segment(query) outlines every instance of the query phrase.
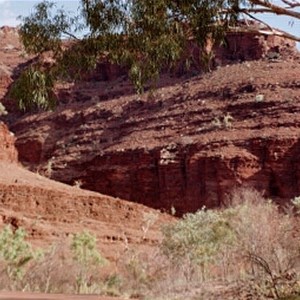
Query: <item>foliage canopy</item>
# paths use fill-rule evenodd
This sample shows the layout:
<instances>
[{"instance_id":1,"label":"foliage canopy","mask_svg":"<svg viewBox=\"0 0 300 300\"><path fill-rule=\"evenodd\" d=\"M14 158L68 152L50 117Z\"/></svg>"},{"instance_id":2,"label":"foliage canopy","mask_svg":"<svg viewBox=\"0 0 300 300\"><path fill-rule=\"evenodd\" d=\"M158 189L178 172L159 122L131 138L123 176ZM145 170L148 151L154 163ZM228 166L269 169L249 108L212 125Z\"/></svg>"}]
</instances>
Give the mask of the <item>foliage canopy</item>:
<instances>
[{"instance_id":1,"label":"foliage canopy","mask_svg":"<svg viewBox=\"0 0 300 300\"><path fill-rule=\"evenodd\" d=\"M61 9L55 10L55 4L46 0L36 5L35 10L30 16L22 18L22 24L20 28L20 35L26 51L32 54L40 54L46 51L52 51L56 62L55 67L55 78L67 76L77 78L82 72L94 67L99 59L103 59L128 67L129 75L138 92L142 92L145 84L155 85L161 70L169 68L179 59L188 42L193 38L202 48L204 52L210 53L211 49L208 45L222 42L225 32L230 30L239 31L238 19L242 17L258 20L253 14L258 13L272 13L280 15L287 15L293 18L300 19L300 14L296 9L300 4L298 0L282 0L276 5L267 0L133 0L81 0L77 15L73 15ZM285 36L299 41L300 37L296 37L284 32L274 30L269 26L270 34ZM63 44L62 37L72 38L73 43L66 48ZM41 106L45 109L49 107Z\"/></svg>"}]
</instances>

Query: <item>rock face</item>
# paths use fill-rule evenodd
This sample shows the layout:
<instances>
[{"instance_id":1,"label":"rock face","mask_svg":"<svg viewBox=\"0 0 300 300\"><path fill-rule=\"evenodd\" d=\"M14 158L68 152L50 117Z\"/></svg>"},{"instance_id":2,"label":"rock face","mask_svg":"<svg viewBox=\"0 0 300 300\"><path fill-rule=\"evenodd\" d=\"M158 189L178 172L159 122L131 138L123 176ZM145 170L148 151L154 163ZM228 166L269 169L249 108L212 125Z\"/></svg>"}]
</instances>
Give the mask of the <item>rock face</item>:
<instances>
[{"instance_id":1,"label":"rock face","mask_svg":"<svg viewBox=\"0 0 300 300\"><path fill-rule=\"evenodd\" d=\"M188 72L189 73L201 72L206 66L203 65L203 61L206 61L211 69L222 66L238 62L250 61L264 58L271 59L279 59L277 58L285 59L295 57L297 53L296 43L295 42L282 37L263 34L258 35L256 32L244 32L242 33L228 32L222 45L213 46L208 44L206 51L210 51L213 50L213 53L209 59L209 54L206 58L202 59L201 49L194 41L190 41L189 45L184 53L182 58L175 69L175 73L178 75L183 75ZM191 59L190 64L191 64L189 72L185 67L187 59Z\"/></svg>"},{"instance_id":2,"label":"rock face","mask_svg":"<svg viewBox=\"0 0 300 300\"><path fill-rule=\"evenodd\" d=\"M13 162L17 162L17 151L14 144L15 142L15 136L9 131L7 127L4 123L0 121L0 161Z\"/></svg>"},{"instance_id":3,"label":"rock face","mask_svg":"<svg viewBox=\"0 0 300 300\"><path fill-rule=\"evenodd\" d=\"M160 87L155 93L139 97L134 94L120 97L108 96L119 88L120 81L81 83L70 92L70 97L82 95L83 101L59 107L56 112L24 117L12 125L12 129L18 137L16 144L20 154L20 160L31 168L56 180L117 197L145 204L149 206L169 210L173 206L179 214L199 209L203 206L214 207L222 204L231 190L242 185L255 187L267 196L284 201L300 194L299 187L300 171L299 167L300 151L299 143L300 129L300 92L300 60L266 60L245 63L220 68L216 71L206 75L171 84L169 78L163 78ZM107 91L107 99L100 101L95 99L99 92Z\"/></svg>"},{"instance_id":4,"label":"rock face","mask_svg":"<svg viewBox=\"0 0 300 300\"><path fill-rule=\"evenodd\" d=\"M293 57L297 51L295 42L281 37L269 35L258 35L254 33L227 33L225 45L216 49L216 59L223 63L227 63L231 61L244 61L255 60L267 57L269 59L282 57L281 58Z\"/></svg>"},{"instance_id":5,"label":"rock face","mask_svg":"<svg viewBox=\"0 0 300 300\"><path fill-rule=\"evenodd\" d=\"M300 193L299 188L300 184L299 179L300 172L299 165L300 152L299 141L297 137L281 140L264 140L260 138L249 140L238 145L221 144L211 150L205 149L208 145L196 144L183 146L174 144L148 152L143 150L127 151L123 153L113 153L104 155L91 161L88 168L84 168L86 175L81 177L85 188L128 199L154 207L169 209L173 206L179 214L191 211L195 211L203 206L212 207L218 207L226 202L226 195L234 188L242 185L254 187L274 199L289 199Z\"/></svg>"},{"instance_id":6,"label":"rock face","mask_svg":"<svg viewBox=\"0 0 300 300\"><path fill-rule=\"evenodd\" d=\"M297 57L295 43L276 37L250 34L227 34L227 46L216 49L215 63L220 66L216 71L186 80L165 75L159 83L157 91L140 96L136 95L132 86L127 80L123 69L106 64L99 65L97 70L83 81L70 85L63 84L56 86L60 104L55 112L27 115L22 117L10 114L10 128L17 136L16 144L21 162L31 169L56 180L154 207L168 210L173 206L178 214L199 209L204 205L211 207L217 206L226 201L226 196L233 188L243 185L253 186L270 196L279 200L285 200L298 195L300 174L298 169L300 125L300 81L300 61ZM13 74L23 61L12 58L20 50L15 43L14 53L0 47L4 74ZM8 133L2 147L10 150L1 155L13 161L17 154L7 145L14 139ZM199 49L191 47L188 54L199 58ZM10 41L7 28L4 41ZM3 65L6 59L10 66ZM6 91L10 81L6 81ZM230 64L239 61L244 63Z\"/></svg>"},{"instance_id":7,"label":"rock face","mask_svg":"<svg viewBox=\"0 0 300 300\"><path fill-rule=\"evenodd\" d=\"M2 26L0 29L0 102L4 104L7 109L14 106L11 102L6 99L5 98L9 88L23 63L27 62L30 58L22 52L22 48L19 39L18 30L15 28L6 26Z\"/></svg>"}]
</instances>

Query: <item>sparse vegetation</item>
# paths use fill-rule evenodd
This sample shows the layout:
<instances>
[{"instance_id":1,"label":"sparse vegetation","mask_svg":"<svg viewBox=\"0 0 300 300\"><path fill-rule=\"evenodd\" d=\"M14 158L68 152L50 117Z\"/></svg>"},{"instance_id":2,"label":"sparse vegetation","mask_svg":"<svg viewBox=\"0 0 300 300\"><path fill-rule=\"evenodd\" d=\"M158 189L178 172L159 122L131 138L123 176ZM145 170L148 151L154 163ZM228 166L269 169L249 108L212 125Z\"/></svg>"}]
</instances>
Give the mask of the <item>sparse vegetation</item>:
<instances>
[{"instance_id":1,"label":"sparse vegetation","mask_svg":"<svg viewBox=\"0 0 300 300\"><path fill-rule=\"evenodd\" d=\"M96 269L106 264L106 260L101 256L96 247L96 238L91 233L87 232L81 232L83 233L78 233L73 236L71 246L71 250L74 263L78 265L78 270L76 273L76 293L87 293L93 285L92 281L89 277L94 273Z\"/></svg>"},{"instance_id":2,"label":"sparse vegetation","mask_svg":"<svg viewBox=\"0 0 300 300\"><path fill-rule=\"evenodd\" d=\"M202 209L194 214L189 214L163 228L163 239L161 245L150 252L137 251L128 245L117 264L115 271L107 276L101 276L101 269L106 261L97 250L95 237L88 232L74 234L69 244L53 247L45 252L38 262L30 244L24 241L26 231L19 229L14 232L6 226L0 234L0 253L4 272L1 273L1 282L8 281L11 289L22 289L46 292L68 292L134 296L140 298L149 297L153 299L180 299L206 297L207 292L213 300L214 290L209 288L215 281L220 286L232 286L231 295L245 291L251 299L289 299L300 294L299 277L299 254L300 250L299 237L295 228L298 217L294 214L283 214L274 203L261 197L259 193L253 190L236 190L228 200L226 206L217 210ZM154 215L145 215L144 220L143 232L152 225L155 220Z\"/></svg>"},{"instance_id":3,"label":"sparse vegetation","mask_svg":"<svg viewBox=\"0 0 300 300\"><path fill-rule=\"evenodd\" d=\"M163 231L164 237L162 245L163 253L175 264L181 265L186 263L190 266L188 269L190 274L195 273L196 269L201 268L202 280L204 281L207 274L207 266L216 261L217 255L221 253L221 248L226 248L228 244L232 243L233 233L221 212L208 210L204 208L194 214L186 214L181 221L180 219L176 224L167 226Z\"/></svg>"},{"instance_id":4,"label":"sparse vegetation","mask_svg":"<svg viewBox=\"0 0 300 300\"><path fill-rule=\"evenodd\" d=\"M73 186L79 189L81 188L83 184L83 180L79 179L77 180L75 180Z\"/></svg>"},{"instance_id":5,"label":"sparse vegetation","mask_svg":"<svg viewBox=\"0 0 300 300\"><path fill-rule=\"evenodd\" d=\"M291 201L292 204L299 212L300 208L300 196L296 196L298 197L294 197Z\"/></svg>"},{"instance_id":6,"label":"sparse vegetation","mask_svg":"<svg viewBox=\"0 0 300 300\"><path fill-rule=\"evenodd\" d=\"M143 232L143 239L145 239L148 231L149 231L150 227L154 225L158 218L158 214L152 213L154 212L150 212L148 213L144 213L143 218L142 230Z\"/></svg>"},{"instance_id":7,"label":"sparse vegetation","mask_svg":"<svg viewBox=\"0 0 300 300\"><path fill-rule=\"evenodd\" d=\"M234 119L230 114L226 114L223 119L224 124L225 128L229 129L232 128L232 123L234 120Z\"/></svg>"},{"instance_id":8,"label":"sparse vegetation","mask_svg":"<svg viewBox=\"0 0 300 300\"><path fill-rule=\"evenodd\" d=\"M212 126L213 127L217 129L225 128L226 129L231 129L232 127L232 123L234 120L234 118L228 113L222 118L216 117L212 120L211 124Z\"/></svg>"},{"instance_id":9,"label":"sparse vegetation","mask_svg":"<svg viewBox=\"0 0 300 300\"><path fill-rule=\"evenodd\" d=\"M25 241L26 233L24 229L20 228L14 231L12 229L10 226L5 226L0 233L0 259L2 279L1 282L9 284L11 288L20 288L19 284L20 284L26 270L26 267L30 261L37 257L39 252L38 251L34 251L29 243Z\"/></svg>"},{"instance_id":10,"label":"sparse vegetation","mask_svg":"<svg viewBox=\"0 0 300 300\"><path fill-rule=\"evenodd\" d=\"M164 232L163 250L173 261L182 264L184 258L192 268L201 267L202 279L210 280L220 278L228 282L241 282L245 285L254 286L253 293L260 294L261 297L270 297L274 299L281 299L285 296L300 292L298 280L299 272L298 268L300 244L293 230L296 220L291 216L280 213L277 206L270 201L263 199L256 191L236 191L232 198L228 207L216 211L212 211L203 209L195 214L188 215L177 223L166 228ZM196 270L192 270L192 275L197 274Z\"/></svg>"}]
</instances>

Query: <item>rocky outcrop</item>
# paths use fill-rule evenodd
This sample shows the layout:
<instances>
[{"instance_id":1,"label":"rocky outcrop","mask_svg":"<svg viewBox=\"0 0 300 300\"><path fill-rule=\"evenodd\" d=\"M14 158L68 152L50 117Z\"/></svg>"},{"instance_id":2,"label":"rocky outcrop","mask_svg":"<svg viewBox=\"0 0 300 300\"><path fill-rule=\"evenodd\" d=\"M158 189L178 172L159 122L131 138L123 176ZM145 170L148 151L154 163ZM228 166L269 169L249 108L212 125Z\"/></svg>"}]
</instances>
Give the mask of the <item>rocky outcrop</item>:
<instances>
[{"instance_id":1,"label":"rocky outcrop","mask_svg":"<svg viewBox=\"0 0 300 300\"><path fill-rule=\"evenodd\" d=\"M184 75L188 73L196 74L208 68L213 69L217 67L239 62L250 61L262 59L287 59L292 58L298 55L298 52L296 42L280 36L275 36L267 33L270 28L257 28L257 23L252 29L261 30L267 32L264 34L259 34L255 31L247 31L246 27L244 32L227 32L224 40L221 45L217 45L207 44L205 57L202 50L195 41L191 40L189 41L188 46L174 70L176 75ZM189 60L190 67L187 71L186 64L187 60Z\"/></svg>"},{"instance_id":2,"label":"rocky outcrop","mask_svg":"<svg viewBox=\"0 0 300 300\"><path fill-rule=\"evenodd\" d=\"M16 144L20 154L21 161L33 170L37 170L53 179L102 193L145 204L152 207L169 210L173 206L179 214L189 211L195 211L203 206L212 207L218 206L226 200L226 195L234 188L242 185L255 187L267 196L284 201L300 194L299 187L300 174L298 164L300 157L299 137L300 133L299 60L282 61L280 59L273 61L266 60L223 67L212 73L172 85L164 77L161 83L161 88L153 95L139 97L133 94L101 101L93 99L104 88L109 92L116 88L113 83L94 82L77 86L77 90L70 91L70 95L82 95L84 101L60 107L56 112L24 117L11 126L18 138Z\"/></svg>"},{"instance_id":3,"label":"rocky outcrop","mask_svg":"<svg viewBox=\"0 0 300 300\"><path fill-rule=\"evenodd\" d=\"M259 35L251 32L237 33L227 33L224 46L216 48L216 53L215 58L219 63L224 64L234 61L244 61L255 60L263 58L273 59L293 57L297 52L296 44L294 41L281 37L270 35Z\"/></svg>"},{"instance_id":4,"label":"rocky outcrop","mask_svg":"<svg viewBox=\"0 0 300 300\"><path fill-rule=\"evenodd\" d=\"M173 206L179 214L191 211L195 211L203 206L210 207L216 207L222 205L226 200L226 195L236 187L245 186L251 186L263 192L265 196L275 199L287 200L300 194L300 141L297 136L275 139L270 136L266 138L259 137L246 140L231 142L218 142L210 144L202 144L200 141L192 144L181 144L171 143L151 150L139 149L92 154L84 153L76 159L76 155L63 158L63 165L59 158L48 161L44 169L47 175L47 165L52 164L51 178L71 184L79 184L83 188L144 204L156 208L170 210Z\"/></svg>"},{"instance_id":5,"label":"rocky outcrop","mask_svg":"<svg viewBox=\"0 0 300 300\"><path fill-rule=\"evenodd\" d=\"M19 71L19 67L25 62L29 60L29 56L22 52L22 47L20 42L17 28L10 27L6 26L2 26L0 29L0 102L9 110L15 106L9 100L4 98L7 95L9 87L10 87L14 79Z\"/></svg>"},{"instance_id":6,"label":"rocky outcrop","mask_svg":"<svg viewBox=\"0 0 300 300\"><path fill-rule=\"evenodd\" d=\"M200 143L184 145L174 143L148 151L144 149L131 150L106 153L102 155L98 155L91 160L78 162L72 161L67 172L63 169L54 169L52 176L58 180L66 181L71 184L78 179L83 188L101 192L106 194L144 204L156 208L170 210L173 206L179 214L191 211L195 211L203 206L210 207L216 207L222 205L226 200L226 195L236 187L245 186L251 186L263 192L265 196L275 199L290 199L300 193L300 170L299 166L300 152L300 140L296 137L291 137L284 139L270 139L255 138L245 141L237 141L234 146L230 143L217 143L213 145L204 145Z\"/></svg>"},{"instance_id":7,"label":"rocky outcrop","mask_svg":"<svg viewBox=\"0 0 300 300\"><path fill-rule=\"evenodd\" d=\"M15 142L15 138L14 134L9 131L7 127L4 123L0 121L0 161L13 162L17 162L17 151L14 144Z\"/></svg>"},{"instance_id":8,"label":"rocky outcrop","mask_svg":"<svg viewBox=\"0 0 300 300\"><path fill-rule=\"evenodd\" d=\"M13 81L12 78L12 73L9 69L9 68L4 65L3 66L0 62L0 99L2 99L5 95L7 92L8 88Z\"/></svg>"}]
</instances>

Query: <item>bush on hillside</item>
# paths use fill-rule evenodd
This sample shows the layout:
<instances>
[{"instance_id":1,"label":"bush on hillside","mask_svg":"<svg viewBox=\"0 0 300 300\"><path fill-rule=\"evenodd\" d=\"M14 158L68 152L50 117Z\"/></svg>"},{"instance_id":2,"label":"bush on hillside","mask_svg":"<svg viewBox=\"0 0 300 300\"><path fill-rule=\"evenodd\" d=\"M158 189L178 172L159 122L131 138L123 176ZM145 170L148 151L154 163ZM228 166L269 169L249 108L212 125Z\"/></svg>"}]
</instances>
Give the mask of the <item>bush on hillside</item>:
<instances>
[{"instance_id":1,"label":"bush on hillside","mask_svg":"<svg viewBox=\"0 0 300 300\"><path fill-rule=\"evenodd\" d=\"M228 281L241 280L247 283L256 282L257 292L263 295L269 295L276 299L300 291L297 280L299 272L298 268L300 248L299 239L294 230L294 217L281 213L275 204L262 198L257 192L250 190L237 190L231 198L230 206L221 210L215 211L203 209L194 214L188 214L181 220L166 227L163 232L164 236L162 246L163 252L175 263L181 263L185 260L189 262L192 268L201 267L207 276L203 279L221 278Z\"/></svg>"},{"instance_id":2,"label":"bush on hillside","mask_svg":"<svg viewBox=\"0 0 300 300\"><path fill-rule=\"evenodd\" d=\"M106 264L106 261L101 255L97 249L96 244L96 237L87 231L83 231L85 232L74 234L72 239L71 248L72 255L74 263L78 265L78 270L76 273L76 287L77 293L84 293L88 290L89 278L92 270L96 271L95 268L98 268Z\"/></svg>"},{"instance_id":3,"label":"bush on hillside","mask_svg":"<svg viewBox=\"0 0 300 300\"><path fill-rule=\"evenodd\" d=\"M232 244L234 241L234 234L226 219L220 211L207 210L204 208L193 214L188 214L183 217L183 219L174 224L167 226L163 229L164 238L162 244L163 253L176 264L189 263L192 272L194 268L201 267L202 279L205 280L206 269L208 265L215 263L222 248Z\"/></svg>"},{"instance_id":4,"label":"bush on hillside","mask_svg":"<svg viewBox=\"0 0 300 300\"><path fill-rule=\"evenodd\" d=\"M26 236L25 229L19 228L14 232L10 226L5 226L0 233L0 261L2 270L4 277L1 283L8 282L11 288L17 288L23 277L25 273L28 263L32 260L38 256L39 252L33 250L30 244L25 240Z\"/></svg>"}]
</instances>

